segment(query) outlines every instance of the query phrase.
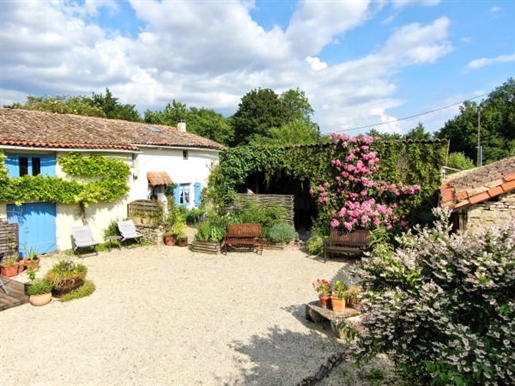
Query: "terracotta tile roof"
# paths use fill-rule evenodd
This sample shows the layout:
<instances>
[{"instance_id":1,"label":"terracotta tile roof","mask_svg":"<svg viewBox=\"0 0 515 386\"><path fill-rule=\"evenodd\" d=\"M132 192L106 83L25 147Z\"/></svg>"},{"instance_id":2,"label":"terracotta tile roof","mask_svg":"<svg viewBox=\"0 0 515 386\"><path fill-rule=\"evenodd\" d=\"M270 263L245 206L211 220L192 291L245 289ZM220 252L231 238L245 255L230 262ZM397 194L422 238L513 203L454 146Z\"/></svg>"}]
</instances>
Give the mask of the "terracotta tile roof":
<instances>
[{"instance_id":1,"label":"terracotta tile roof","mask_svg":"<svg viewBox=\"0 0 515 386\"><path fill-rule=\"evenodd\" d=\"M505 193L515 190L515 156L513 156L493 163L485 166L468 170L453 174L444 179L440 191L440 201L442 206L457 209L482 202Z\"/></svg>"},{"instance_id":2,"label":"terracotta tile roof","mask_svg":"<svg viewBox=\"0 0 515 386\"><path fill-rule=\"evenodd\" d=\"M164 185L174 184L173 183L173 182L169 175L166 172L163 171L159 172L147 172L147 178L151 186Z\"/></svg>"},{"instance_id":3,"label":"terracotta tile roof","mask_svg":"<svg viewBox=\"0 0 515 386\"><path fill-rule=\"evenodd\" d=\"M59 114L27 110L0 108L0 145L49 148L94 149L138 150L140 146L168 146L212 149L220 151L226 149L221 144L188 132L181 132L173 127L93 117L65 114Z\"/></svg>"}]
</instances>

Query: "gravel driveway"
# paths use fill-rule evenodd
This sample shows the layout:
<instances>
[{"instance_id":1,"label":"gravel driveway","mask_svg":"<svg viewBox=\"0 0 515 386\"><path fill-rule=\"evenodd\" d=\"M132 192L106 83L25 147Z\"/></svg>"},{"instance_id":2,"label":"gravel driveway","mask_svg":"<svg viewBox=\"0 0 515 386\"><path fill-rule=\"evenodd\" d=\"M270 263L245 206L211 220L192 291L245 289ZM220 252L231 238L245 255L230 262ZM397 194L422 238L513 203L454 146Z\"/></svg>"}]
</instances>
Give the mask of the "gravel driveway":
<instances>
[{"instance_id":1,"label":"gravel driveway","mask_svg":"<svg viewBox=\"0 0 515 386\"><path fill-rule=\"evenodd\" d=\"M5 385L293 385L314 374L330 355L342 348L325 324L317 325L304 320L304 304L317 298L311 284L317 278L331 279L346 266L340 261L330 261L326 263L293 247L278 251L265 250L262 256L249 252L234 252L217 256L191 252L188 248L154 246L115 250L84 258L83 262L89 269L88 276L96 284L97 290L89 297L65 303L54 300L44 307L34 307L28 304L0 312L1 339L0 344L0 384ZM56 261L50 257L42 259L43 274Z\"/></svg>"}]
</instances>

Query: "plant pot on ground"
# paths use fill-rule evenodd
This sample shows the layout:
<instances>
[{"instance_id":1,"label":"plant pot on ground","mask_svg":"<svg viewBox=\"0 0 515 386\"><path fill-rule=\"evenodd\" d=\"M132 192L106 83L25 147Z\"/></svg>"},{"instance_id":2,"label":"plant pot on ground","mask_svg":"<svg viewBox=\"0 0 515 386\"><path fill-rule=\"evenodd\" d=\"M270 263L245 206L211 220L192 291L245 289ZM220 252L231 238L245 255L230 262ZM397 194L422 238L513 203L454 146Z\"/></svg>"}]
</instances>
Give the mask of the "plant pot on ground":
<instances>
[{"instance_id":1,"label":"plant pot on ground","mask_svg":"<svg viewBox=\"0 0 515 386\"><path fill-rule=\"evenodd\" d=\"M40 259L37 250L33 248L31 248L25 255L25 261L24 263L28 270L29 269L36 269L39 267Z\"/></svg>"},{"instance_id":2,"label":"plant pot on ground","mask_svg":"<svg viewBox=\"0 0 515 386\"><path fill-rule=\"evenodd\" d=\"M2 276L9 277L16 276L19 272L20 266L19 262L18 255L10 255L12 256L7 256L3 258L0 264L0 272ZM23 269L25 267L22 267L22 271Z\"/></svg>"},{"instance_id":3,"label":"plant pot on ground","mask_svg":"<svg viewBox=\"0 0 515 386\"><path fill-rule=\"evenodd\" d=\"M51 301L52 297L52 285L47 280L43 279L36 279L31 282L27 289L27 293L29 296L29 302L35 306L39 306L47 304Z\"/></svg>"},{"instance_id":4,"label":"plant pot on ground","mask_svg":"<svg viewBox=\"0 0 515 386\"><path fill-rule=\"evenodd\" d=\"M70 260L61 260L50 269L45 276L45 279L53 286L52 293L54 297L59 297L76 289L83 285L85 281L87 272L87 267L82 264L78 264Z\"/></svg>"}]
</instances>

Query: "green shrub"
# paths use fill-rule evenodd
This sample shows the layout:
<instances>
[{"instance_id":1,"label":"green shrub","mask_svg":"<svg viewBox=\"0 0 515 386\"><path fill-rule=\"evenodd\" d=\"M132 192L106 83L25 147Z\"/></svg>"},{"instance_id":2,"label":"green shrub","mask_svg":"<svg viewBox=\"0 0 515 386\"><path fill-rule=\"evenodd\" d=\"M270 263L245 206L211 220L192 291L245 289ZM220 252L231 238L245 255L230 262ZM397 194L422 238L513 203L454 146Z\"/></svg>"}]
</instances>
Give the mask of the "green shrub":
<instances>
[{"instance_id":1,"label":"green shrub","mask_svg":"<svg viewBox=\"0 0 515 386\"><path fill-rule=\"evenodd\" d=\"M195 240L199 241L214 242L220 242L222 241L227 230L227 220L221 217L217 216L213 216L207 220L200 223L197 229L195 236Z\"/></svg>"},{"instance_id":2,"label":"green shrub","mask_svg":"<svg viewBox=\"0 0 515 386\"><path fill-rule=\"evenodd\" d=\"M184 212L184 217L187 224L190 225L196 224L200 222L204 216L205 212L203 209L199 208L191 208L193 209L189 209Z\"/></svg>"},{"instance_id":3,"label":"green shrub","mask_svg":"<svg viewBox=\"0 0 515 386\"><path fill-rule=\"evenodd\" d=\"M320 235L316 234L312 236L306 241L306 248L307 252L311 255L319 256L323 254L323 250L324 238Z\"/></svg>"},{"instance_id":4,"label":"green shrub","mask_svg":"<svg viewBox=\"0 0 515 386\"><path fill-rule=\"evenodd\" d=\"M265 235L265 241L272 243L288 243L292 242L295 238L296 233L294 228L290 225L285 222L281 221L276 223L266 230Z\"/></svg>"},{"instance_id":5,"label":"green shrub","mask_svg":"<svg viewBox=\"0 0 515 386\"><path fill-rule=\"evenodd\" d=\"M61 302L65 302L81 298L86 297L92 294L96 289L96 288L94 284L91 280L86 280L84 284L78 288L66 294L62 295L59 299Z\"/></svg>"},{"instance_id":6,"label":"green shrub","mask_svg":"<svg viewBox=\"0 0 515 386\"><path fill-rule=\"evenodd\" d=\"M398 248L376 245L368 257L362 259L362 264L356 273L360 274L368 302L365 306L362 318L362 331L357 340L355 353L366 358L378 352L387 353L405 375L423 384L442 385L488 385L507 384L514 380L515 367L515 222L505 226L477 229L450 235L451 228L448 224L448 214L441 210L435 210L438 219L433 228L416 228L416 234L409 232L397 238Z\"/></svg>"},{"instance_id":7,"label":"green shrub","mask_svg":"<svg viewBox=\"0 0 515 386\"><path fill-rule=\"evenodd\" d=\"M27 294L30 295L38 295L42 294L49 293L52 291L53 286L47 281L43 279L37 279L33 281L32 281L28 287L27 290Z\"/></svg>"},{"instance_id":8,"label":"green shrub","mask_svg":"<svg viewBox=\"0 0 515 386\"><path fill-rule=\"evenodd\" d=\"M117 223L118 222L114 220L113 219L105 230L104 228L104 238L112 236L118 236L120 235Z\"/></svg>"}]
</instances>

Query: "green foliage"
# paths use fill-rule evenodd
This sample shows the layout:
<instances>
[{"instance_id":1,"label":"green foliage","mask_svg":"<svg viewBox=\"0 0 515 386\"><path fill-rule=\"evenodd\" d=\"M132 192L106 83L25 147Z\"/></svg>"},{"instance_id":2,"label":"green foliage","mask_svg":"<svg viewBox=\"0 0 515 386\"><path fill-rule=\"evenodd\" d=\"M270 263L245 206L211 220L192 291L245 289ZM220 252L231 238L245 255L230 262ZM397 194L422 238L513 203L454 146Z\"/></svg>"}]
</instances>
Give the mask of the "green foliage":
<instances>
[{"instance_id":1,"label":"green foliage","mask_svg":"<svg viewBox=\"0 0 515 386\"><path fill-rule=\"evenodd\" d=\"M114 97L108 88L106 88L106 95L93 93L91 98L84 98L91 106L98 108L103 112L105 117L111 119L119 119L128 121L141 122L142 120L137 110L134 105L126 104L120 104L117 98Z\"/></svg>"},{"instance_id":2,"label":"green foliage","mask_svg":"<svg viewBox=\"0 0 515 386\"><path fill-rule=\"evenodd\" d=\"M16 103L4 107L49 112L63 114L71 114L123 120L140 122L141 118L134 105L123 105L118 103L118 99L114 98L110 90L106 88L106 95L92 93L92 97L82 96L78 96L70 97L66 96L46 97L38 97L28 96L26 101L21 103Z\"/></svg>"},{"instance_id":3,"label":"green foliage","mask_svg":"<svg viewBox=\"0 0 515 386\"><path fill-rule=\"evenodd\" d=\"M145 122L152 124L158 124L176 127L178 122L183 121L187 122L187 131L212 140L224 145L228 145L232 141L234 133L232 128L228 121L220 114L211 109L191 107L189 110L185 104L173 100L172 104L167 104L163 112L146 110L145 115Z\"/></svg>"},{"instance_id":4,"label":"green foliage","mask_svg":"<svg viewBox=\"0 0 515 386\"><path fill-rule=\"evenodd\" d=\"M271 128L280 128L287 123L288 114L288 110L274 91L270 89L259 89L251 91L243 96L238 108L231 121L232 126L234 129L234 141L230 144L233 146L245 145L262 137L269 137Z\"/></svg>"},{"instance_id":5,"label":"green foliage","mask_svg":"<svg viewBox=\"0 0 515 386\"><path fill-rule=\"evenodd\" d=\"M414 233L408 232L397 238L398 248L376 246L367 258L363 258L355 273L361 277L367 300L362 317L362 329L355 347L358 357L368 358L379 352L386 353L406 375L422 384L445 385L451 384L476 385L493 385L510 383L515 372L515 363L513 356L515 342L515 221L506 226L475 229L455 234L450 234L451 226L448 222L448 213L440 209L433 211L438 218L433 227L417 228Z\"/></svg>"},{"instance_id":6,"label":"green foliage","mask_svg":"<svg viewBox=\"0 0 515 386\"><path fill-rule=\"evenodd\" d=\"M71 279L79 280L85 278L88 270L86 266L82 264L79 264L68 259L69 260L61 260L54 264L52 268L46 273L45 278L47 281L51 283L54 287L58 287L64 282Z\"/></svg>"},{"instance_id":7,"label":"green foliage","mask_svg":"<svg viewBox=\"0 0 515 386\"><path fill-rule=\"evenodd\" d=\"M120 235L117 222L116 220L112 220L107 227L106 229L105 227L103 234L104 234L104 238L115 236L119 236Z\"/></svg>"},{"instance_id":8,"label":"green foliage","mask_svg":"<svg viewBox=\"0 0 515 386\"><path fill-rule=\"evenodd\" d=\"M205 214L205 213L204 209L200 208L188 208L184 206L179 207L179 208L185 219L186 223L186 224L191 225L198 223L201 221Z\"/></svg>"},{"instance_id":9,"label":"green foliage","mask_svg":"<svg viewBox=\"0 0 515 386\"><path fill-rule=\"evenodd\" d=\"M45 97L40 97L28 96L26 101L21 103L15 103L9 106L4 106L8 108L16 108L20 109L40 111L63 114L74 114L78 115L100 117L105 118L105 114L102 109L89 103L88 98L84 96L66 97L68 96Z\"/></svg>"},{"instance_id":10,"label":"green foliage","mask_svg":"<svg viewBox=\"0 0 515 386\"><path fill-rule=\"evenodd\" d=\"M49 293L51 292L53 287L51 283L50 284L47 280L41 279L37 279L32 281L29 285L27 289L27 294L30 295L38 295L42 294Z\"/></svg>"},{"instance_id":11,"label":"green foliage","mask_svg":"<svg viewBox=\"0 0 515 386\"><path fill-rule=\"evenodd\" d=\"M452 119L446 122L444 126L437 134L438 138L446 138L450 140L450 152L463 152L470 159L477 160L478 128L480 132L480 138L483 149L483 163L487 164L507 157L515 155L515 78L509 78L503 85L497 88L489 94L488 98L480 103L465 101L460 109L460 113Z\"/></svg>"},{"instance_id":12,"label":"green foliage","mask_svg":"<svg viewBox=\"0 0 515 386\"><path fill-rule=\"evenodd\" d=\"M323 254L323 250L324 238L322 235L318 234L313 234L306 242L306 248L307 252L311 255L320 256Z\"/></svg>"},{"instance_id":13,"label":"green foliage","mask_svg":"<svg viewBox=\"0 0 515 386\"><path fill-rule=\"evenodd\" d=\"M227 220L223 218L218 216L214 216L205 221L201 222L198 227L195 236L195 240L199 241L212 242L216 242L218 243L222 241L227 230Z\"/></svg>"},{"instance_id":14,"label":"green foliage","mask_svg":"<svg viewBox=\"0 0 515 386\"><path fill-rule=\"evenodd\" d=\"M76 178L72 180L67 180L57 177L49 177L41 175L34 176L28 175L16 178L7 178L2 182L1 177L5 168L4 163L5 155L0 161L0 201L14 202L19 205L29 201L52 202L67 204L81 203L85 206L91 203L104 202L112 202L124 196L130 190L127 181L130 174L130 168L124 161L98 156L85 157L76 153L72 153L57 159L65 173Z\"/></svg>"},{"instance_id":15,"label":"green foliage","mask_svg":"<svg viewBox=\"0 0 515 386\"><path fill-rule=\"evenodd\" d=\"M244 199L237 202L234 208L230 214L230 222L235 223L257 223L262 224L265 234L267 230L278 222L283 220L287 215L286 209L275 203L270 203L266 205L262 205L258 204L251 199Z\"/></svg>"},{"instance_id":16,"label":"green foliage","mask_svg":"<svg viewBox=\"0 0 515 386\"><path fill-rule=\"evenodd\" d=\"M244 188L246 179L256 173L263 173L265 180L270 183L284 177L288 177L308 182L313 185L321 184L329 178L331 171L331 160L336 159L340 150L325 143L321 145L291 146L293 147L269 146L262 147L244 146L228 149L220 155L220 164L212 169L206 192L206 199L212 203L217 211L221 212L226 205L235 199L236 191ZM409 185L417 184L422 187L415 200L404 201L401 211L415 217L418 212L429 210L437 204L441 178L441 169L445 163L446 153L446 142L413 143L393 141L374 141L374 147L382 163L377 173L378 179L388 181L401 181Z\"/></svg>"},{"instance_id":17,"label":"green foliage","mask_svg":"<svg viewBox=\"0 0 515 386\"><path fill-rule=\"evenodd\" d=\"M84 284L78 288L70 292L63 295L59 298L59 301L64 302L70 301L89 296L96 290L96 286L94 284L91 280L86 280Z\"/></svg>"},{"instance_id":18,"label":"green foliage","mask_svg":"<svg viewBox=\"0 0 515 386\"><path fill-rule=\"evenodd\" d=\"M336 280L333 285L333 289L332 296L336 298L343 299L347 300L348 298L347 285L341 280Z\"/></svg>"},{"instance_id":19,"label":"green foliage","mask_svg":"<svg viewBox=\"0 0 515 386\"><path fill-rule=\"evenodd\" d=\"M447 165L449 167L455 169L463 170L467 170L475 167L473 160L469 158L462 152L454 152L449 154ZM450 174L457 170L451 170L447 172Z\"/></svg>"},{"instance_id":20,"label":"green foliage","mask_svg":"<svg viewBox=\"0 0 515 386\"><path fill-rule=\"evenodd\" d=\"M279 221L270 226L266 231L264 237L266 242L273 243L288 243L292 242L295 238L296 233L293 227L287 223L283 221Z\"/></svg>"}]
</instances>

